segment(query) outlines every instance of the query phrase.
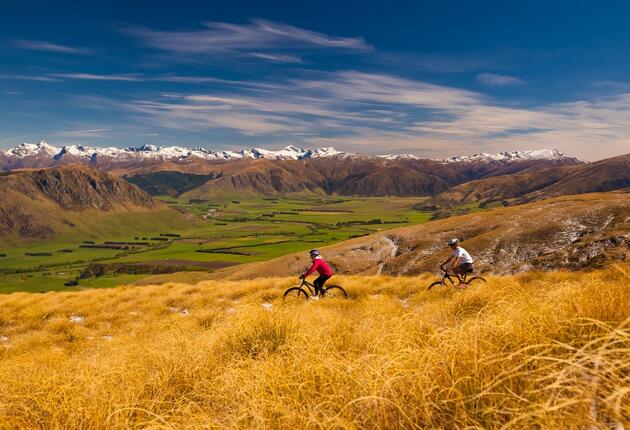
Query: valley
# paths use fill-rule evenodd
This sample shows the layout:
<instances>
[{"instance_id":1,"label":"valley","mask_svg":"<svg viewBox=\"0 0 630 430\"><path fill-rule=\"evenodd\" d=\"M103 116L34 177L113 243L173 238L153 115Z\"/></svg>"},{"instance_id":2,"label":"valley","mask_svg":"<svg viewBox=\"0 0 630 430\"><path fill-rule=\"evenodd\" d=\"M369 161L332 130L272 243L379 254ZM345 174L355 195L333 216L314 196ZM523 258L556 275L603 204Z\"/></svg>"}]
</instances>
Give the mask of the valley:
<instances>
[{"instance_id":1,"label":"valley","mask_svg":"<svg viewBox=\"0 0 630 430\"><path fill-rule=\"evenodd\" d=\"M261 198L223 201L218 203L202 200L162 196L157 198L157 203L164 208L158 212L126 214L109 214L100 220L107 228L91 233L64 233L42 243L23 241L8 247L0 247L0 292L28 291L37 292L56 290L109 287L122 284L137 282L152 274L175 271L186 279L203 279L210 271L230 265L260 261L331 244L395 227L426 222L431 218L431 213L412 209L423 198L372 198L318 197L289 199ZM102 265L107 273L78 280L78 285L71 286L63 285L76 280L90 265Z\"/></svg>"}]
</instances>

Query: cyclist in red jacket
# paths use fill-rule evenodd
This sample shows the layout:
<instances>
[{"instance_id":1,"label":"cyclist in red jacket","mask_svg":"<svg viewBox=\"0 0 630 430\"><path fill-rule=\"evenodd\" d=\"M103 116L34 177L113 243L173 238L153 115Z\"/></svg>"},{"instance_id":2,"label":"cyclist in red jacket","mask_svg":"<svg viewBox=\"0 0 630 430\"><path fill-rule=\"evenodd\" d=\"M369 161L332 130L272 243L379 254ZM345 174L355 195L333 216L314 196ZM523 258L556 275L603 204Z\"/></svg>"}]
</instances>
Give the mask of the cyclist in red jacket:
<instances>
[{"instance_id":1,"label":"cyclist in red jacket","mask_svg":"<svg viewBox=\"0 0 630 430\"><path fill-rule=\"evenodd\" d=\"M314 288L315 286L316 295L321 295L323 292L323 287L325 283L329 278L333 276L333 272L328 264L322 259L318 250L314 249L309 251L310 256L313 262L311 268L309 269L300 276L300 279L306 278L308 276L312 273L316 271L319 273L319 277L313 282Z\"/></svg>"}]
</instances>

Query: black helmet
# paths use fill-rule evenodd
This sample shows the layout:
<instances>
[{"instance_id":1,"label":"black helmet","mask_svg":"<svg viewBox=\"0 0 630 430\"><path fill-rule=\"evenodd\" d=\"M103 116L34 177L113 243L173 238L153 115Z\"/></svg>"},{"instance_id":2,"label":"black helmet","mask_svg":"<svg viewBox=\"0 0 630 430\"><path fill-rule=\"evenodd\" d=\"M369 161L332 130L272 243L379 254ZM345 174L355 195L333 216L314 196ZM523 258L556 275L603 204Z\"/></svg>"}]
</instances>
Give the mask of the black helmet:
<instances>
[{"instance_id":1,"label":"black helmet","mask_svg":"<svg viewBox=\"0 0 630 430\"><path fill-rule=\"evenodd\" d=\"M447 244L450 246L455 245L456 245L460 242L459 241L457 238L453 238L453 239L448 240Z\"/></svg>"},{"instance_id":2,"label":"black helmet","mask_svg":"<svg viewBox=\"0 0 630 430\"><path fill-rule=\"evenodd\" d=\"M309 251L309 254L312 256L319 256L320 254L320 253L317 249L313 249Z\"/></svg>"}]
</instances>

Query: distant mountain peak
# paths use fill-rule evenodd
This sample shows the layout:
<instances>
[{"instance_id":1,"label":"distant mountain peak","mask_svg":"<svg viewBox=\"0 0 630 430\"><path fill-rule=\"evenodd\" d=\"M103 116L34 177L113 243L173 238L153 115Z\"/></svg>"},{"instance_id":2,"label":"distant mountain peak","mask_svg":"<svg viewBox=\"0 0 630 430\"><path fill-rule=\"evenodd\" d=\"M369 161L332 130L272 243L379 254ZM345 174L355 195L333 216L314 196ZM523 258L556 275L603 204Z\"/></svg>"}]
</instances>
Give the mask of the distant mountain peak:
<instances>
[{"instance_id":1,"label":"distant mountain peak","mask_svg":"<svg viewBox=\"0 0 630 430\"><path fill-rule=\"evenodd\" d=\"M448 158L443 161L450 162L506 162L532 160L568 160L579 161L578 159L563 152L557 149L539 149L535 150L517 151L501 152L492 154L488 153L479 153L471 155L462 155Z\"/></svg>"},{"instance_id":2,"label":"distant mountain peak","mask_svg":"<svg viewBox=\"0 0 630 430\"><path fill-rule=\"evenodd\" d=\"M39 156L46 155L53 156L60 152L60 148L52 146L43 140L39 142L34 144L30 143L23 143L5 151L5 155L9 156L13 156L17 157L22 158L30 156Z\"/></svg>"}]
</instances>

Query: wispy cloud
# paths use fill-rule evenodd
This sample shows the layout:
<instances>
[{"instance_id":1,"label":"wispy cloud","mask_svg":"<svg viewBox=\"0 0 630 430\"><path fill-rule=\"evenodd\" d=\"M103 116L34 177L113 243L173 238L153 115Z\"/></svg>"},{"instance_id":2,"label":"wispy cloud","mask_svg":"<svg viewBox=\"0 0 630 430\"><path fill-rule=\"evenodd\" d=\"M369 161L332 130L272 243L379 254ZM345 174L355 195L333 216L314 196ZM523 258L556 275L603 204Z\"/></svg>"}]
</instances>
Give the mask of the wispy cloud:
<instances>
[{"instance_id":1,"label":"wispy cloud","mask_svg":"<svg viewBox=\"0 0 630 430\"><path fill-rule=\"evenodd\" d=\"M109 136L109 129L105 128L95 128L93 129L75 130L59 131L54 134L59 137L76 138L103 138Z\"/></svg>"},{"instance_id":2,"label":"wispy cloud","mask_svg":"<svg viewBox=\"0 0 630 430\"><path fill-rule=\"evenodd\" d=\"M48 77L57 78L69 79L82 80L105 81L139 81L143 80L143 75L139 74L103 74L81 73L53 73L48 75Z\"/></svg>"},{"instance_id":3,"label":"wispy cloud","mask_svg":"<svg viewBox=\"0 0 630 430\"><path fill-rule=\"evenodd\" d=\"M201 76L179 75L170 74L166 75L148 75L144 73L102 74L83 72L70 72L66 73L50 73L42 75L0 75L0 79L25 80L52 82L61 82L69 80L108 81L139 82L167 82L187 84L214 84L226 86L241 87L259 87L268 85L259 82L249 81L228 80L209 76Z\"/></svg>"},{"instance_id":4,"label":"wispy cloud","mask_svg":"<svg viewBox=\"0 0 630 430\"><path fill-rule=\"evenodd\" d=\"M257 58L265 61L289 63L299 63L303 61L296 52L315 49L320 50L355 52L364 52L373 49L362 37L338 37L285 24L260 19L256 19L246 24L235 24L219 22L205 22L202 29L182 31L178 30L169 31L159 30L136 26L128 26L121 29L126 33L131 35L147 46L176 55L223 55L230 54L241 57Z\"/></svg>"},{"instance_id":5,"label":"wispy cloud","mask_svg":"<svg viewBox=\"0 0 630 430\"><path fill-rule=\"evenodd\" d=\"M12 42L12 46L21 49L40 51L59 53L70 54L92 54L91 50L83 48L78 48L49 42L45 41L23 40L16 40Z\"/></svg>"},{"instance_id":6,"label":"wispy cloud","mask_svg":"<svg viewBox=\"0 0 630 430\"><path fill-rule=\"evenodd\" d=\"M219 85L215 89L197 93L172 93L124 101L106 100L84 100L84 105L123 112L143 126L174 129L184 133L202 133L214 130L232 132L258 140L300 143L306 145L331 145L362 152L385 152L402 151L433 157L476 152L493 152L518 149L557 148L586 159L594 159L630 151L630 93L567 103L556 103L527 108L506 105L482 93L388 75L346 71L331 73L323 73L285 80L252 82L241 86Z\"/></svg>"},{"instance_id":7,"label":"wispy cloud","mask_svg":"<svg viewBox=\"0 0 630 430\"><path fill-rule=\"evenodd\" d=\"M523 85L525 84L525 81L519 78L512 76L493 73L481 73L476 76L476 80L480 83L487 86L497 87L501 87Z\"/></svg>"},{"instance_id":8,"label":"wispy cloud","mask_svg":"<svg viewBox=\"0 0 630 430\"><path fill-rule=\"evenodd\" d=\"M61 80L47 75L40 76L26 75L0 75L0 79L21 80L35 81L50 82L58 82Z\"/></svg>"},{"instance_id":9,"label":"wispy cloud","mask_svg":"<svg viewBox=\"0 0 630 430\"><path fill-rule=\"evenodd\" d=\"M261 53L255 52L250 54L251 57L278 63L302 63L304 62L300 57L292 55L283 55L277 54Z\"/></svg>"}]
</instances>

